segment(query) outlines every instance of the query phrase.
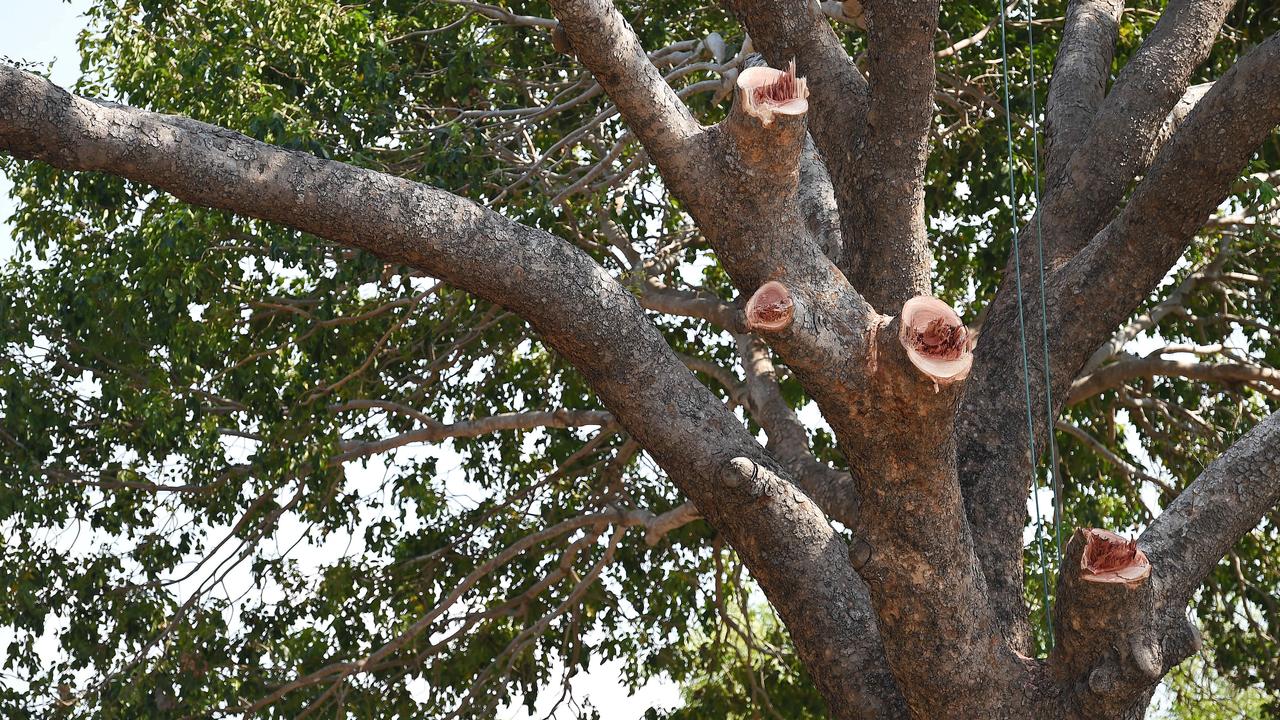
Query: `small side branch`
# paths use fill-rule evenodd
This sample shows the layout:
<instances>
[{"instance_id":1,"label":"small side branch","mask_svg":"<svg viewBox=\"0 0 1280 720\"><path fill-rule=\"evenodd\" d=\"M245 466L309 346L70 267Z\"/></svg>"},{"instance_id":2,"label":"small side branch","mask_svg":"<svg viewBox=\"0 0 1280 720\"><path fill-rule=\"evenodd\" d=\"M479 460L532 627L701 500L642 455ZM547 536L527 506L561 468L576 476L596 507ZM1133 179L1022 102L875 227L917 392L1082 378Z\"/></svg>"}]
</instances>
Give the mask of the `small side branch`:
<instances>
[{"instance_id":1,"label":"small side branch","mask_svg":"<svg viewBox=\"0 0 1280 720\"><path fill-rule=\"evenodd\" d=\"M1117 388L1130 380L1160 376L1179 377L1210 382L1233 383L1260 382L1280 388L1280 371L1264 367L1233 362L1220 363L1131 356L1105 366L1086 376L1078 379L1072 384L1067 400L1068 405L1077 403L1106 391Z\"/></svg>"},{"instance_id":2,"label":"small side branch","mask_svg":"<svg viewBox=\"0 0 1280 720\"><path fill-rule=\"evenodd\" d=\"M452 438L471 438L494 432L531 429L540 427L565 428L612 425L615 421L610 413L603 411L581 410L558 410L552 411L508 413L474 420L445 424L432 421L426 427L378 440L361 442L344 442L336 462L345 462L412 444L436 442Z\"/></svg>"},{"instance_id":3,"label":"small side branch","mask_svg":"<svg viewBox=\"0 0 1280 720\"><path fill-rule=\"evenodd\" d=\"M808 433L782 395L768 347L763 341L749 335L740 335L735 338L746 379L747 394L752 415L768 435L767 449L795 476L802 489L823 509L827 516L849 527L855 526L859 505L858 496L849 473L836 470L816 458L810 450Z\"/></svg>"}]
</instances>

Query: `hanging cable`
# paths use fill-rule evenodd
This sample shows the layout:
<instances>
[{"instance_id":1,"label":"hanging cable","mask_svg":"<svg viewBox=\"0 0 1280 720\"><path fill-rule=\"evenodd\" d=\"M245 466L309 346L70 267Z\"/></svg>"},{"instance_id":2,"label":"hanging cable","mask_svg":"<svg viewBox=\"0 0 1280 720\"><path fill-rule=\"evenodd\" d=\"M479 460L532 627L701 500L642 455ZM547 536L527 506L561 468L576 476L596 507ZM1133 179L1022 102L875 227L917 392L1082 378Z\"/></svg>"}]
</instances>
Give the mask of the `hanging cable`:
<instances>
[{"instance_id":1,"label":"hanging cable","mask_svg":"<svg viewBox=\"0 0 1280 720\"><path fill-rule=\"evenodd\" d=\"M1047 468L1052 490L1054 507L1053 524L1055 554L1053 558L1053 563L1060 563L1062 552L1061 515L1061 486L1053 414L1052 375L1050 365L1049 340L1046 299L1045 264L1040 209L1041 191L1037 85L1035 67L1035 56L1034 13L1033 0L1026 0L1026 7L1029 53L1029 80L1031 88L1031 123L1032 129L1034 186L1036 210L1034 215L1038 262L1045 397L1046 405L1047 442L1051 456ZM1052 647L1052 626L1050 621L1046 626L1050 634L1050 644ZM1047 587L1049 568L1045 566L1045 581Z\"/></svg>"},{"instance_id":2,"label":"hanging cable","mask_svg":"<svg viewBox=\"0 0 1280 720\"><path fill-rule=\"evenodd\" d=\"M1023 289L1022 285L1019 218L1012 128L1011 93L1007 44L1007 12L1004 0L1000 0L1000 19L1001 61L1003 84L1003 97L1006 122L1006 132L1014 270L1020 345L1022 361L1027 422L1035 519L1035 541L1038 559L1041 567L1043 598L1042 610L1045 623L1047 642L1052 643L1052 626L1048 582L1048 564L1044 555L1043 521L1039 506L1039 481L1034 434L1035 419L1031 397L1029 355L1027 346ZM1037 134L1033 112L1033 137ZM1034 65L1034 55L1029 60ZM1041 261L1041 275L1044 265ZM1033 104L1035 89L1033 85ZM1037 239L1040 234L1037 227Z\"/></svg>"}]
</instances>

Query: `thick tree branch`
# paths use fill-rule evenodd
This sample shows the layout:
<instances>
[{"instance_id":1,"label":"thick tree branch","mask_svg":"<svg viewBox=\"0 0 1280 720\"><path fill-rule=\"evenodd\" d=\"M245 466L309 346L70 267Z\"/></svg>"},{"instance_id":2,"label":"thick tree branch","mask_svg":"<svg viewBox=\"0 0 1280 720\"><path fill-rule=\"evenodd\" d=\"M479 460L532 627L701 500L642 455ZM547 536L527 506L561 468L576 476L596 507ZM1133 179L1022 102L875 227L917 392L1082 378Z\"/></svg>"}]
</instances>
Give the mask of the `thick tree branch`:
<instances>
[{"instance_id":1,"label":"thick tree branch","mask_svg":"<svg viewBox=\"0 0 1280 720\"><path fill-rule=\"evenodd\" d=\"M1165 145L1122 213L1091 241L1089 245L1063 269L1050 290L1065 341L1057 354L1066 367L1078 367L1110 333L1154 289L1181 255L1211 212L1220 204L1257 147L1280 125L1280 75L1274 71L1280 61L1280 33L1258 45L1215 83Z\"/></svg>"},{"instance_id":2,"label":"thick tree branch","mask_svg":"<svg viewBox=\"0 0 1280 720\"><path fill-rule=\"evenodd\" d=\"M670 163L678 161L690 142L701 133L698 123L655 66L625 20L617 11L610 0L554 0L551 4L577 55L627 120L628 125L652 156L668 158Z\"/></svg>"},{"instance_id":3,"label":"thick tree branch","mask_svg":"<svg viewBox=\"0 0 1280 720\"><path fill-rule=\"evenodd\" d=\"M844 244L841 227L841 218L835 195L835 189L828 169L814 141L811 132L805 136L799 162L798 201L801 215L810 236L832 262L839 262ZM756 52L744 58L744 68L768 66L763 57ZM806 120L806 128L810 125Z\"/></svg>"},{"instance_id":4,"label":"thick tree branch","mask_svg":"<svg viewBox=\"0 0 1280 720\"><path fill-rule=\"evenodd\" d=\"M1149 579L1132 572L1130 582L1097 582L1081 567L1086 535L1078 532L1066 550L1058 595L1055 629L1059 640L1050 661L1050 671L1063 688L1063 716L1073 718L1139 716L1157 682L1170 669L1200 647L1198 630L1186 619L1185 609L1195 590L1236 542L1251 530L1280 500L1280 414L1274 414L1260 423L1205 470L1155 520L1137 540L1136 548L1150 565ZM1141 557L1122 564L1136 565Z\"/></svg>"},{"instance_id":5,"label":"thick tree branch","mask_svg":"<svg viewBox=\"0 0 1280 720\"><path fill-rule=\"evenodd\" d=\"M1165 118L1142 163L1142 167L1149 167L1159 150L1172 136L1198 102L1206 95L1211 88L1213 83L1209 82L1196 85L1189 87Z\"/></svg>"},{"instance_id":6,"label":"thick tree branch","mask_svg":"<svg viewBox=\"0 0 1280 720\"><path fill-rule=\"evenodd\" d=\"M1100 106L1088 130L1059 175L1051 175L1038 222L1030 222L1024 235L1023 251L1033 246L1031 229L1043 233L1047 262L1053 267L1085 245L1111 215L1135 176L1144 170L1163 123L1185 93L1192 73L1205 59L1234 0L1172 0L1134 57L1122 69L1115 85ZM1022 267L1035 269L1037 263L1029 254Z\"/></svg>"},{"instance_id":7,"label":"thick tree branch","mask_svg":"<svg viewBox=\"0 0 1280 720\"><path fill-rule=\"evenodd\" d=\"M810 235L818 246L830 260L837 263L843 251L844 241L841 228L841 219L830 174L810 134L806 136L799 164L798 201L802 218Z\"/></svg>"},{"instance_id":8,"label":"thick tree branch","mask_svg":"<svg viewBox=\"0 0 1280 720\"><path fill-rule=\"evenodd\" d=\"M1280 502L1280 413L1276 413L1261 422L1208 467L1156 519L1140 537L1140 543L1152 561L1160 602L1171 607L1184 607L1195 591L1230 548Z\"/></svg>"},{"instance_id":9,"label":"thick tree branch","mask_svg":"<svg viewBox=\"0 0 1280 720\"><path fill-rule=\"evenodd\" d=\"M858 205L859 145L864 131L870 91L868 84L856 67L822 13L808 0L785 0L781 2L767 2L763 0L724 0L725 4L746 28L755 46L772 67L782 68L795 59L799 74L809 80L811 106L809 130L829 172L840 214L841 232L845 238L853 236L854 210Z\"/></svg>"},{"instance_id":10,"label":"thick tree branch","mask_svg":"<svg viewBox=\"0 0 1280 720\"><path fill-rule=\"evenodd\" d=\"M1209 90L1165 145L1123 212L1066 265L1049 276L1047 298L1051 387L1056 415L1071 383L1090 356L1158 285L1213 209L1220 203L1256 148L1280 121L1280 80L1274 71L1279 40L1273 36L1243 58ZM1030 444L1023 406L1016 300L1006 286L992 304L959 417L960 461L967 505L990 590L1016 644L1028 641L1022 590L1021 538L1031 474ZM1044 449L1049 415L1046 406L1042 353L1030 352L1034 446ZM1027 313L1027 338L1041 338L1040 313ZM1205 8L1191 7L1174 16L1189 24ZM1037 293L1033 289L1027 296L1033 308ZM1030 274L1024 286L1036 287ZM1184 5L1170 4L1170 12Z\"/></svg>"},{"instance_id":11,"label":"thick tree branch","mask_svg":"<svg viewBox=\"0 0 1280 720\"><path fill-rule=\"evenodd\" d=\"M1124 11L1124 0L1072 0L1068 6L1062 37L1055 60L1045 110L1045 150L1049 177L1058 177L1073 153L1085 138L1094 116L1105 95L1119 30L1120 19Z\"/></svg>"},{"instance_id":12,"label":"thick tree branch","mask_svg":"<svg viewBox=\"0 0 1280 720\"><path fill-rule=\"evenodd\" d=\"M609 409L740 554L790 628L801 657L838 717L896 716L898 707L891 677L875 663L878 655L868 643L875 621L857 611L856 578L843 543L811 501L768 468L774 464L733 415L685 369L631 295L583 252L546 233L523 226L445 192L390 176L266 145L203 123L75 98L36 76L0 64L0 148L22 158L43 160L63 169L108 172L161 188L188 202L281 223L421 270L521 314L551 346L573 363ZM743 462L775 479L764 485L743 482Z\"/></svg>"},{"instance_id":13,"label":"thick tree branch","mask_svg":"<svg viewBox=\"0 0 1280 720\"><path fill-rule=\"evenodd\" d=\"M870 96L861 143L856 203L841 210L853 216L845 225L844 254L839 264L851 282L873 306L886 313L895 313L908 298L930 293L931 257L925 230L924 205L924 174L934 113L935 75L933 41L937 30L938 4L935 0L906 3L889 0L868 0L864 5L867 23Z\"/></svg>"}]
</instances>

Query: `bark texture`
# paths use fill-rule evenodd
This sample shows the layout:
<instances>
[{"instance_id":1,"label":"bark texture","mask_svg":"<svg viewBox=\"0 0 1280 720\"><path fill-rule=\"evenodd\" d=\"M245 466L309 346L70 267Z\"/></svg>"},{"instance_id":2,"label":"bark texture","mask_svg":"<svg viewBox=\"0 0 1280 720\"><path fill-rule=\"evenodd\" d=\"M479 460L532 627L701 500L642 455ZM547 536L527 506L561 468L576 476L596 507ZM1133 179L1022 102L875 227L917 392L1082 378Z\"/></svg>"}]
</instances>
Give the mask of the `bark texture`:
<instances>
[{"instance_id":1,"label":"bark texture","mask_svg":"<svg viewBox=\"0 0 1280 720\"><path fill-rule=\"evenodd\" d=\"M1147 122L1151 133L1129 136L1134 155L1120 180L1081 192L1085 184L1067 179L1047 189L1043 206L1022 231L1023 283L1030 308L1039 300L1035 231L1043 227L1047 263L1045 297L1050 344L1047 370L1040 353L1030 353L1030 378L1034 420L1030 437L1023 407L1016 296L1008 277L992 303L959 414L959 459L969 512L991 593L1016 645L1028 647L1022 596L1020 537L1025 521L1032 460L1027 450L1030 438L1043 451L1050 417L1057 415L1074 378L1113 331L1157 286L1244 167L1255 149L1280 121L1279 88L1273 68L1279 39L1274 35L1240 60L1201 100L1164 145L1121 213L1108 223L1098 203L1113 209L1138 168L1141 144L1153 142L1162 121L1182 97L1190 72L1143 87L1164 87L1160 93L1141 93L1139 104L1154 102L1158 107L1123 129L1118 107L1111 143ZM1173 42L1167 35L1191 34L1192 52L1206 53L1212 34L1189 18L1205 11L1220 25L1226 6L1170 6L1186 24L1164 28L1166 35L1154 34L1146 43ZM1099 137L1072 159L1067 175L1086 163L1104 163L1084 157L1099 152ZM1119 83L1099 112L1089 135L1101 134L1110 102L1125 89ZM1042 326L1037 311L1026 314L1027 338L1041 338ZM1059 223L1055 203L1076 207L1072 221ZM1115 172L1125 161L1085 171L1083 177ZM1048 253L1071 250L1069 262L1054 261ZM1044 377L1051 377L1052 410L1047 407Z\"/></svg>"}]
</instances>

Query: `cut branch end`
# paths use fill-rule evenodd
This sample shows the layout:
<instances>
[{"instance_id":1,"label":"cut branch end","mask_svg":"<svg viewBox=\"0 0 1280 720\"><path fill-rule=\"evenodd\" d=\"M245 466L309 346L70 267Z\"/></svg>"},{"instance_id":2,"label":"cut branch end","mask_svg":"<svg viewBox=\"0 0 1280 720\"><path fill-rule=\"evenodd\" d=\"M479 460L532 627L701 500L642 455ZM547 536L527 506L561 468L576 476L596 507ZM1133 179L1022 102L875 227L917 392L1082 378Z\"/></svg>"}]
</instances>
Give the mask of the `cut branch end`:
<instances>
[{"instance_id":1,"label":"cut branch end","mask_svg":"<svg viewBox=\"0 0 1280 720\"><path fill-rule=\"evenodd\" d=\"M948 385L966 378L973 363L973 347L972 336L955 311L943 301L929 296L918 296L904 303L901 317L899 339L913 365L937 385Z\"/></svg>"},{"instance_id":2,"label":"cut branch end","mask_svg":"<svg viewBox=\"0 0 1280 720\"><path fill-rule=\"evenodd\" d=\"M1150 575L1151 567L1146 555L1138 548L1137 541L1128 539L1116 533L1096 528L1081 530L1085 537L1086 545L1081 557L1081 576L1084 581L1100 583L1120 583L1130 587L1136 587Z\"/></svg>"},{"instance_id":3,"label":"cut branch end","mask_svg":"<svg viewBox=\"0 0 1280 720\"><path fill-rule=\"evenodd\" d=\"M749 299L746 309L746 326L750 331L776 332L784 330L790 326L794 316L795 306L790 293L784 285L776 281L769 281L760 287Z\"/></svg>"},{"instance_id":4,"label":"cut branch end","mask_svg":"<svg viewBox=\"0 0 1280 720\"><path fill-rule=\"evenodd\" d=\"M771 126L775 115L790 116L803 116L808 110L808 91L806 79L796 75L796 62L792 60L785 71L767 67L752 67L741 72L736 82L742 95L743 107L747 113L759 119L764 126Z\"/></svg>"}]
</instances>

